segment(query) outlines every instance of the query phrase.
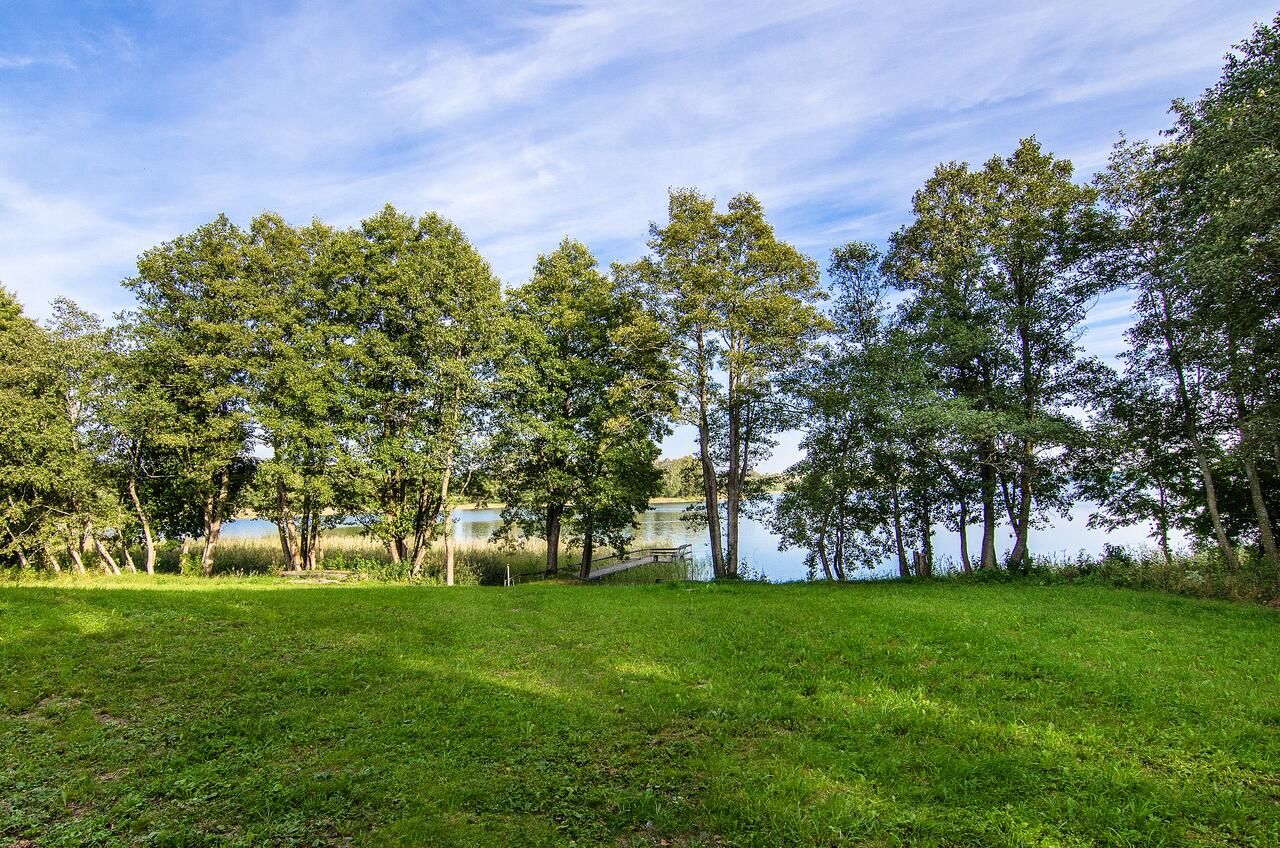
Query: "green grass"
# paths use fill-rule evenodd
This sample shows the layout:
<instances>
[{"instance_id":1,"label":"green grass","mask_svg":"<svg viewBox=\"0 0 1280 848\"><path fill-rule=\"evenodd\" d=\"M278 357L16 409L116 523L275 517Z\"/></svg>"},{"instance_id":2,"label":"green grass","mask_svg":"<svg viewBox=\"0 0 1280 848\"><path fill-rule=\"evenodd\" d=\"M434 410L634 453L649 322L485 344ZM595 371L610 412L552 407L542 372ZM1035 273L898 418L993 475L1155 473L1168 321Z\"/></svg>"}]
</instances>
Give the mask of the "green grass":
<instances>
[{"instance_id":1,"label":"green grass","mask_svg":"<svg viewBox=\"0 0 1280 848\"><path fill-rule=\"evenodd\" d=\"M1162 846L1280 845L1280 613L1265 608L1095 587L957 584L560 586L444 589L379 585L286 587L270 579L129 579L6 586L0 598L0 845L744 845Z\"/></svg>"}]
</instances>

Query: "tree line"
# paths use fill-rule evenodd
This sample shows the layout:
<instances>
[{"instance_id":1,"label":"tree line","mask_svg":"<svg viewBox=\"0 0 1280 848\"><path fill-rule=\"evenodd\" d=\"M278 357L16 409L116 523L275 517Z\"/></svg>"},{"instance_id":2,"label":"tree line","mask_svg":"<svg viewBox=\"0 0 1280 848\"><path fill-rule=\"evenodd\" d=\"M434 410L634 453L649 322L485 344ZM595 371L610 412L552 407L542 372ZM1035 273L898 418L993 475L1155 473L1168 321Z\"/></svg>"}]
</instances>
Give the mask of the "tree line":
<instances>
[{"instance_id":1,"label":"tree line","mask_svg":"<svg viewBox=\"0 0 1280 848\"><path fill-rule=\"evenodd\" d=\"M671 191L666 222L651 225L646 256L603 269L586 246L569 238L538 259L528 282L506 291L461 230L435 213L416 218L388 206L356 227L294 226L268 212L241 228L224 217L145 252L125 285L137 304L110 325L63 299L43 325L26 318L13 295L0 294L0 559L14 567L85 570L86 555L106 570L154 570L159 539L181 540L191 569L211 575L223 522L246 510L276 523L284 560L298 570L318 567L326 528L353 521L417 576L442 545L444 578L452 583L451 514L462 501L501 502L503 533L545 539L548 572L558 572L561 547L578 549L584 576L598 547L624 548L636 516L658 494L697 494L691 517L706 526L715 577L737 576L741 517L766 517L787 544L808 549L813 574L840 581L889 558L903 576L935 573L935 534L956 533L963 571L1031 568L1030 533L1083 498L1099 505L1091 521L1104 528L1146 522L1164 558L1172 558L1175 534L1214 550L1228 568L1279 563L1273 520L1280 469L1277 411L1280 191L1280 17L1234 49L1217 84L1193 102L1174 102L1172 127L1156 142L1119 141L1105 170L1086 183L1033 137L980 165L944 162L913 196L911 219L880 246L855 241L832 250L824 282L817 263L777 236L757 198L742 193L722 207L692 188ZM1119 289L1133 294L1133 319L1117 369L1085 354L1080 342L1097 299ZM785 491L774 500L758 470L783 430L802 429L804 457L785 474ZM658 465L659 443L675 423L697 430L695 458ZM1002 557L996 547L1002 530L1012 541Z\"/></svg>"}]
</instances>

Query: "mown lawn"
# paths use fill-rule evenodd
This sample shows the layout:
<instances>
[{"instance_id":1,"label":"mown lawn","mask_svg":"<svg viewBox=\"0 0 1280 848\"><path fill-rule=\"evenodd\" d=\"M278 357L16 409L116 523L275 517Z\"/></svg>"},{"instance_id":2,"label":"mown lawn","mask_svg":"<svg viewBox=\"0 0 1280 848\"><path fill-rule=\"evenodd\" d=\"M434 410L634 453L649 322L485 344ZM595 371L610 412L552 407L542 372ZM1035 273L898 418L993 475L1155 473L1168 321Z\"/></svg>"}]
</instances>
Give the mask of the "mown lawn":
<instances>
[{"instance_id":1,"label":"mown lawn","mask_svg":"<svg viewBox=\"0 0 1280 848\"><path fill-rule=\"evenodd\" d=\"M1263 608L1089 587L876 584L846 586L532 586L441 589L384 586L286 587L268 581L167 579L0 588L0 845L1045 845L1280 845L1280 613Z\"/></svg>"}]
</instances>

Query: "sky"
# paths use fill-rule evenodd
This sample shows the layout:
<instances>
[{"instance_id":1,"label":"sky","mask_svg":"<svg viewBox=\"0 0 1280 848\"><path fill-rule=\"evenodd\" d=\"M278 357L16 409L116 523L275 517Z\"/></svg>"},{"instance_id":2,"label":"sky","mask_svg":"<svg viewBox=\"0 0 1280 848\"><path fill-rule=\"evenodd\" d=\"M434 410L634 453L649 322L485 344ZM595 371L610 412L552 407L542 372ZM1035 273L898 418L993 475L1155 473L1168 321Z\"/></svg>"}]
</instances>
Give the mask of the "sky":
<instances>
[{"instance_id":1,"label":"sky","mask_svg":"<svg viewBox=\"0 0 1280 848\"><path fill-rule=\"evenodd\" d=\"M144 249L226 213L242 224L265 209L302 224L316 216L338 225L354 224L389 202L409 212L439 211L462 227L506 284L524 281L537 257L568 235L588 243L603 263L642 255L649 222L663 219L668 187L692 185L723 200L742 190L757 194L781 236L824 264L831 248L853 239L880 242L908 220L911 194L941 161L982 162L1034 133L1047 149L1074 162L1082 181L1102 166L1119 133L1150 138L1168 125L1171 99L1196 96L1217 78L1225 52L1277 9L1259 2L1153 0L1045 2L591 2L559 3L475 2L50 2L25 0L0 4L0 279L35 317L47 316L52 298L65 295L106 316L131 304L120 284ZM1120 349L1129 303L1120 293L1097 303L1084 341L1089 352L1108 358ZM795 434L787 434L771 468L795 459ZM688 451L692 439L680 431L663 446L668 456Z\"/></svg>"}]
</instances>

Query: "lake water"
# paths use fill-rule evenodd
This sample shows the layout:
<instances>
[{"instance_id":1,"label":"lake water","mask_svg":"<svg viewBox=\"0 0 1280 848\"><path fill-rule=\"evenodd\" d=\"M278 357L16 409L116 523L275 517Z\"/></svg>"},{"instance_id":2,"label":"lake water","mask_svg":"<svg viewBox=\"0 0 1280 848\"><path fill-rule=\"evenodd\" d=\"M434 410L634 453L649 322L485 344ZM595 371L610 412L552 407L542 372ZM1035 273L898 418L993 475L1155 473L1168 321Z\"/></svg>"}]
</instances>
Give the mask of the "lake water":
<instances>
[{"instance_id":1,"label":"lake water","mask_svg":"<svg viewBox=\"0 0 1280 848\"><path fill-rule=\"evenodd\" d=\"M1128 545L1150 544L1144 528L1134 527L1109 532L1087 528L1086 523L1091 506L1079 503L1066 518L1061 518L1050 528L1032 531L1030 542L1033 553L1060 556L1072 556L1081 551L1097 556L1105 543ZM753 571L761 572L773 581L804 580L806 575L805 551L796 549L778 551L778 538L762 523L743 516L740 527L741 557ZM693 529L680 518L687 504L655 504L639 518L639 526L634 532L633 547L641 547L692 544L694 558L710 560L706 528ZM456 512L455 538L464 543L481 544L488 540L500 521L499 509L462 509ZM276 536L275 524L261 519L239 519L226 524L223 534L226 538ZM949 559L954 563L959 562L959 548L956 534L938 533L934 540L936 554L940 562ZM888 561L875 571L860 571L858 576L869 578L894 576L897 572L896 562ZM1006 528L999 528L996 547L1003 553L1013 544ZM980 541L980 528L970 527L970 551L976 558Z\"/></svg>"}]
</instances>

